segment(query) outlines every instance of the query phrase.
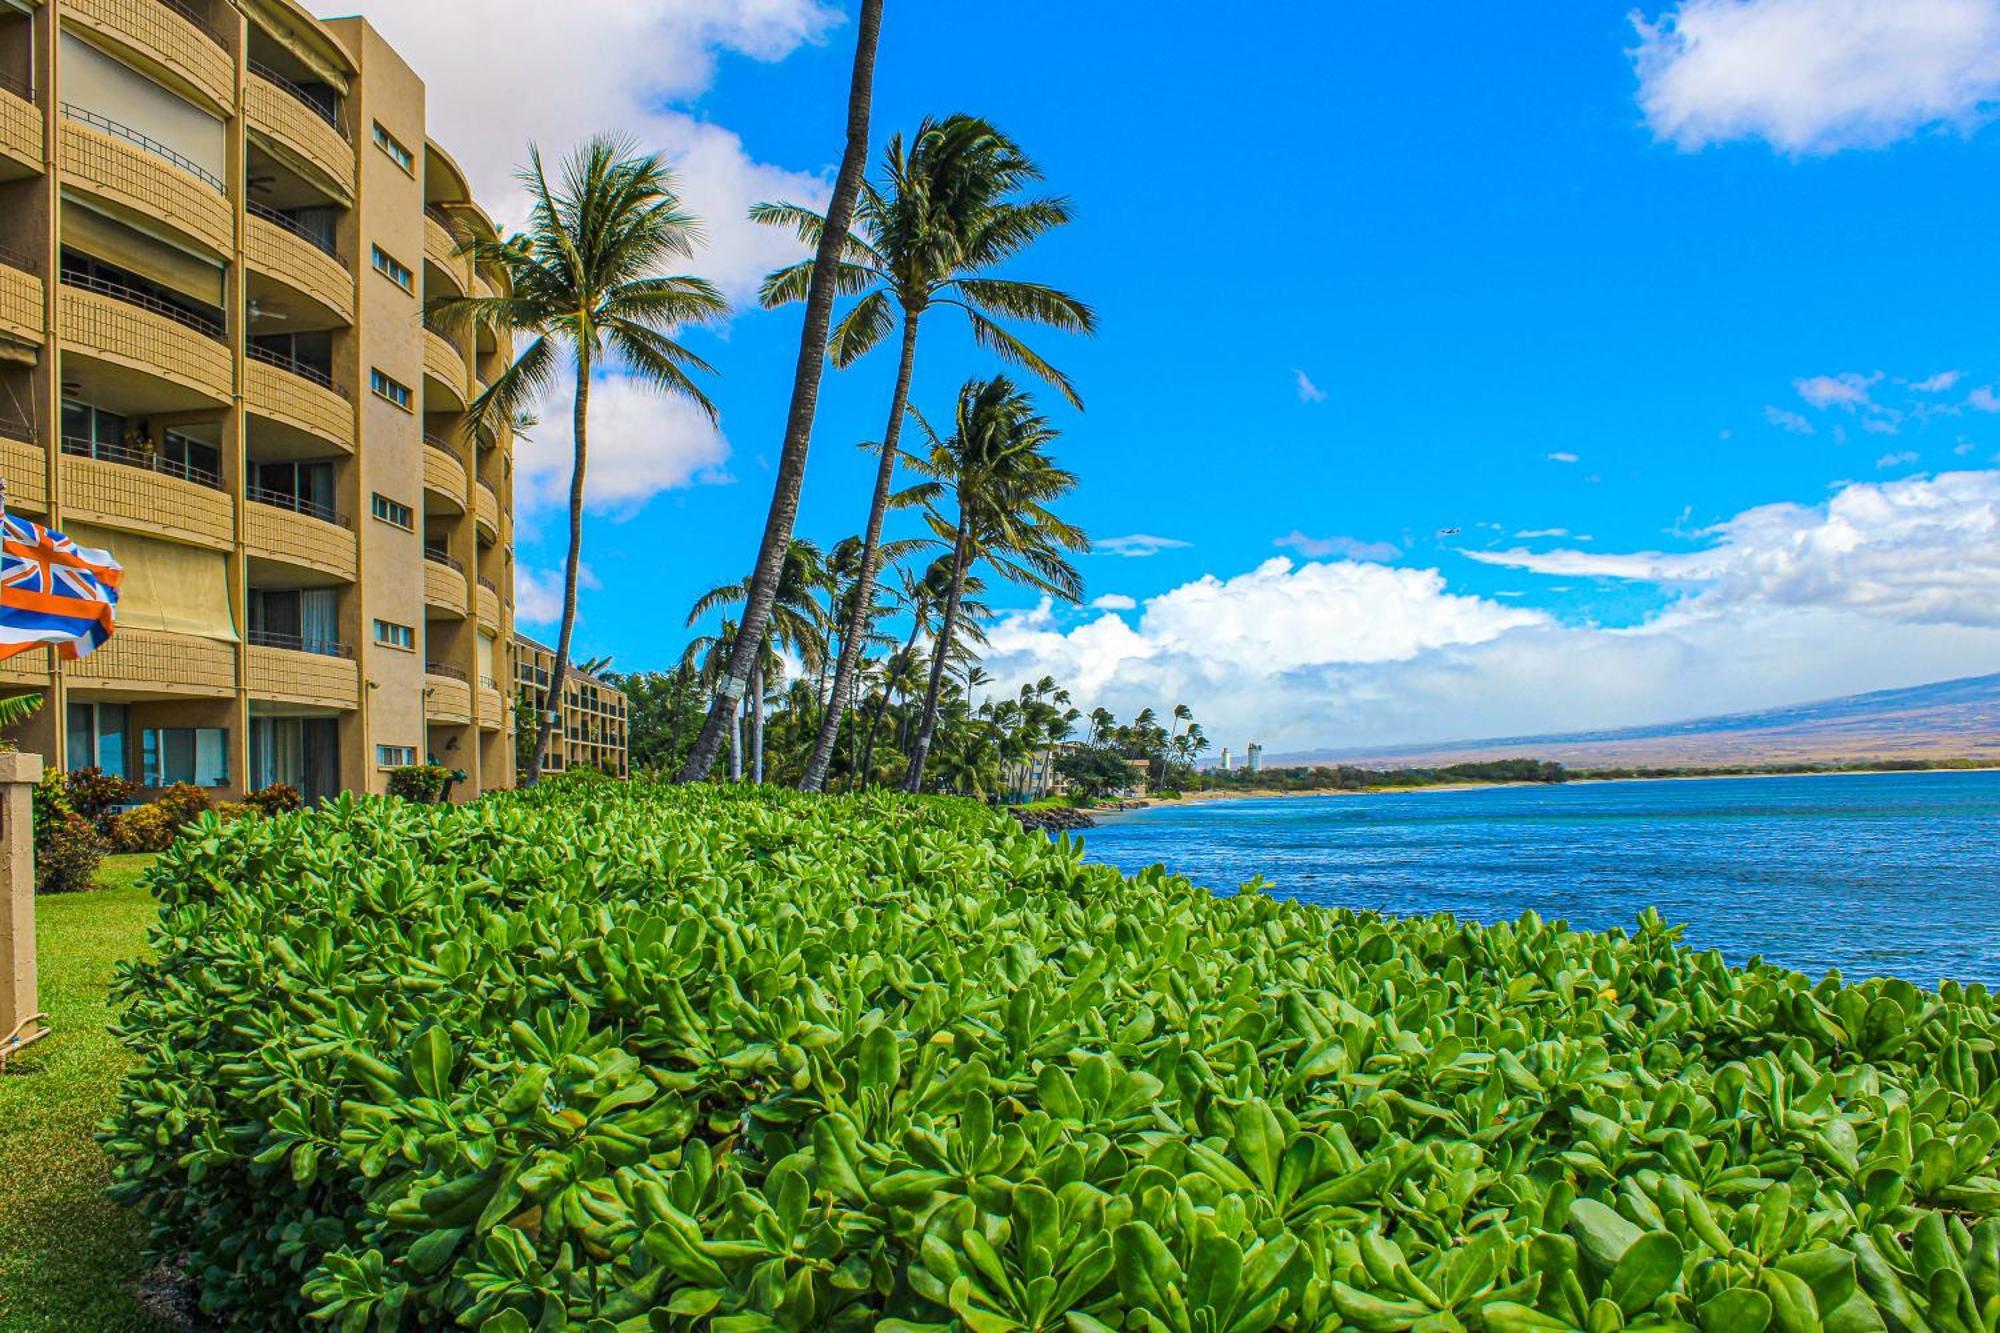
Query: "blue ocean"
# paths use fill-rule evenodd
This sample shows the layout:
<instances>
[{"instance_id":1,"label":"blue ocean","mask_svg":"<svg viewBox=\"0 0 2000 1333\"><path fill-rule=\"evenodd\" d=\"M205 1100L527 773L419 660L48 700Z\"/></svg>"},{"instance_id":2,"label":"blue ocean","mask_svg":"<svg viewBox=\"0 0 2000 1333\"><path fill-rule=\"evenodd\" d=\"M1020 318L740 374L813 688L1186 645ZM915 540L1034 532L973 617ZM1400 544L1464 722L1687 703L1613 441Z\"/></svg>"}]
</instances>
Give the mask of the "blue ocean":
<instances>
[{"instance_id":1,"label":"blue ocean","mask_svg":"<svg viewBox=\"0 0 2000 1333\"><path fill-rule=\"evenodd\" d=\"M1622 782L1225 801L1108 816L1084 836L1089 857L1133 873L1157 862L1213 890L1228 891L1260 874L1276 893L1316 903L1405 915L1444 912L1481 922L1512 918L1529 909L1586 930L1630 925L1648 905L1686 929L1685 942L1740 963L1755 957L1816 976L1836 968L1850 981L1884 974L1932 987L1945 978L2000 986L2000 772L1926 773Z\"/></svg>"}]
</instances>

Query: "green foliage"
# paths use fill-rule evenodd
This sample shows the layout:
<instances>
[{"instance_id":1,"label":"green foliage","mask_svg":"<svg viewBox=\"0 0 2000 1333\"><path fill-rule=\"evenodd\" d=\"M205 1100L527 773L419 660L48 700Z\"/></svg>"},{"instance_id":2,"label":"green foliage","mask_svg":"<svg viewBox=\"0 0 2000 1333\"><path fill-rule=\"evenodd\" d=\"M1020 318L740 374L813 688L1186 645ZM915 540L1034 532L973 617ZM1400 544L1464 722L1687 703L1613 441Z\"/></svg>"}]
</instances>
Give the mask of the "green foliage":
<instances>
[{"instance_id":1,"label":"green foliage","mask_svg":"<svg viewBox=\"0 0 2000 1333\"><path fill-rule=\"evenodd\" d=\"M1091 798L1102 798L1135 784L1135 773L1123 755L1113 748L1105 745L1082 745L1063 750L1056 759L1056 770L1074 789Z\"/></svg>"},{"instance_id":2,"label":"green foliage","mask_svg":"<svg viewBox=\"0 0 2000 1333\"><path fill-rule=\"evenodd\" d=\"M436 764L426 764L400 767L392 770L388 777L387 788L389 795L420 804L438 804L453 780L453 771Z\"/></svg>"},{"instance_id":3,"label":"green foliage","mask_svg":"<svg viewBox=\"0 0 2000 1333\"><path fill-rule=\"evenodd\" d=\"M151 803L117 815L108 822L108 839L113 850L125 854L160 852L170 845L178 831L178 827L160 804Z\"/></svg>"},{"instance_id":4,"label":"green foliage","mask_svg":"<svg viewBox=\"0 0 2000 1333\"><path fill-rule=\"evenodd\" d=\"M16 695L0 698L0 729L10 729L25 722L37 712L43 704L44 696L38 693ZM8 742L3 748L10 749L15 748Z\"/></svg>"},{"instance_id":5,"label":"green foliage","mask_svg":"<svg viewBox=\"0 0 2000 1333\"><path fill-rule=\"evenodd\" d=\"M1991 1333L2000 1317L2000 1011L1985 988L1823 980L1690 951L1650 912L1632 933L1582 934L1530 917L1490 926L1329 910L1246 890L1220 898L1156 869L1131 879L965 802L558 781L460 809L345 798L319 814L196 829L157 863L156 959L123 972L121 1033L136 1062L106 1136L123 1199L144 1211L158 1251L188 1254L210 1312L252 1327L550 1329L1229 1330L1920 1330Z\"/></svg>"},{"instance_id":6,"label":"green foliage","mask_svg":"<svg viewBox=\"0 0 2000 1333\"><path fill-rule=\"evenodd\" d=\"M107 827L110 816L117 808L130 802L142 789L140 784L119 776L106 773L98 766L71 771L66 778L66 790L71 807L103 831Z\"/></svg>"},{"instance_id":7,"label":"green foliage","mask_svg":"<svg viewBox=\"0 0 2000 1333\"><path fill-rule=\"evenodd\" d=\"M298 811L304 808L304 800L298 789L286 783L273 783L246 796L245 802L267 816L274 816Z\"/></svg>"},{"instance_id":8,"label":"green foliage","mask_svg":"<svg viewBox=\"0 0 2000 1333\"><path fill-rule=\"evenodd\" d=\"M207 789L190 783L177 783L164 790L154 803L162 812L175 833L211 809L214 800Z\"/></svg>"},{"instance_id":9,"label":"green foliage","mask_svg":"<svg viewBox=\"0 0 2000 1333\"><path fill-rule=\"evenodd\" d=\"M49 770L37 786L32 797L33 845L37 893L62 893L82 891L94 887L96 873L108 847L94 822L75 808L68 775L58 770Z\"/></svg>"}]
</instances>

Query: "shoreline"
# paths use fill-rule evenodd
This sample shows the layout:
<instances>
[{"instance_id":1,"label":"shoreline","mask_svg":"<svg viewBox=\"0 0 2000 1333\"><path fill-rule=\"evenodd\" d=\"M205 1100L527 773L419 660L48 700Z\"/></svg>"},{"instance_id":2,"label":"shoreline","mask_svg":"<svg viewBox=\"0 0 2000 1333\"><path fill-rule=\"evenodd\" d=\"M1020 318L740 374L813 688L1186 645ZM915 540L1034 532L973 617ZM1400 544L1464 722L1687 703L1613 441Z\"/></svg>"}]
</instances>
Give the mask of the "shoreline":
<instances>
[{"instance_id":1,"label":"shoreline","mask_svg":"<svg viewBox=\"0 0 2000 1333\"><path fill-rule=\"evenodd\" d=\"M1560 787L1651 782L1678 782L1755 779L1902 776L1945 773L2000 773L2000 764L1970 767L1942 767L1915 769L1863 768L1786 773L1742 772L1672 774L1657 776L1571 778L1561 783L1514 782L1460 782L1405 786L1380 786L1352 789L1302 790L1257 789L1238 791L1209 791L1189 793L1173 798L1136 798L1120 807L1076 807L1096 819L1114 818L1154 809L1192 807L1219 802L1271 799L1310 799L1515 789L1526 787Z\"/></svg>"}]
</instances>

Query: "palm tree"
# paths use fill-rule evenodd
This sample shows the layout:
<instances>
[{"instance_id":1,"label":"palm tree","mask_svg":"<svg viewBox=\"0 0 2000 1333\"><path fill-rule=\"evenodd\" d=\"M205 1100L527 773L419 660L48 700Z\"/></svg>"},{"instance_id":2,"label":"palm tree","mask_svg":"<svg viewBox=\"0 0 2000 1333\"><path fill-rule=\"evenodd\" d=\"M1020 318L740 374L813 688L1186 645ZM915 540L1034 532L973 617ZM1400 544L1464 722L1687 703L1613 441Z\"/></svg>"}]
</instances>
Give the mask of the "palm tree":
<instances>
[{"instance_id":1,"label":"palm tree","mask_svg":"<svg viewBox=\"0 0 2000 1333\"><path fill-rule=\"evenodd\" d=\"M1064 554L1089 550L1084 532L1056 516L1047 506L1075 489L1075 475L1055 465L1046 451L1058 434L1028 397L1003 375L988 380L967 382L959 392L953 434L942 439L925 424L933 448L916 466L954 496L958 513L951 523L932 512L933 531L952 540L952 577L935 646L925 706L905 781L906 791L921 792L926 757L936 730L938 702L959 616L965 580L973 564L984 561L1004 577L1075 604L1082 597L1082 578Z\"/></svg>"},{"instance_id":2,"label":"palm tree","mask_svg":"<svg viewBox=\"0 0 2000 1333\"><path fill-rule=\"evenodd\" d=\"M865 171L872 106L872 85L884 0L862 0L848 104L846 143L807 289L806 306L783 445L772 499L744 611L742 636L732 652L725 678L679 779L692 782L705 778L712 767L737 700L747 688L752 664L761 648L797 513L811 441L837 283L836 269Z\"/></svg>"},{"instance_id":3,"label":"palm tree","mask_svg":"<svg viewBox=\"0 0 2000 1333\"><path fill-rule=\"evenodd\" d=\"M504 272L506 290L496 295L441 296L427 305L427 317L449 335L477 328L499 337L528 337L526 348L468 408L467 432L477 439L521 418L558 381L567 351L574 377L573 454L563 606L548 699L562 699L575 620L582 547L590 391L593 372L601 361L668 394L684 396L713 418L717 410L689 374L712 368L672 337L674 329L727 314L727 302L706 279L660 274L670 260L691 258L700 236L698 221L682 209L671 172L657 154L639 155L620 139L599 136L574 152L561 166L559 181L551 184L539 150L531 146L529 166L518 176L532 198L528 230L504 242L467 236L460 244L475 262ZM541 715L526 781L530 786L540 778L556 711L552 706Z\"/></svg>"},{"instance_id":4,"label":"palm tree","mask_svg":"<svg viewBox=\"0 0 2000 1333\"><path fill-rule=\"evenodd\" d=\"M1014 142L983 119L960 114L921 122L906 152L902 135L893 136L885 152L881 182L864 182L838 274L839 291L861 297L833 329L830 353L835 366L846 369L886 340L901 320L900 355L863 542L860 594L845 630L830 705L800 788L814 791L823 786L852 685L872 589L885 558L879 550L909 398L922 316L933 307L954 307L967 316L975 341L1050 382L1074 405L1082 405L1070 381L1004 327L1004 321L1017 320L1088 334L1095 331L1095 314L1079 300L1045 285L990 276L990 271L1072 217L1069 201L1059 197L1018 199L1020 188L1041 178L1041 170ZM821 214L794 204L760 204L750 211L754 220L795 230L809 244L823 242L828 224ZM801 299L817 271L817 260L806 260L770 275L759 293L766 309Z\"/></svg>"},{"instance_id":5,"label":"palm tree","mask_svg":"<svg viewBox=\"0 0 2000 1333\"><path fill-rule=\"evenodd\" d=\"M895 595L896 602L912 617L909 636L899 653L891 655L886 668L886 685L868 726L857 772L859 785L864 787L871 778L873 755L879 727L894 694L913 695L921 658L916 646L918 639L933 629L937 613L941 610L951 588L951 559L947 555L931 562L921 571L899 568L900 587ZM976 574L967 574L961 597L961 614L970 625L990 615L990 609L978 599L984 592L984 581ZM899 723L898 746L902 743Z\"/></svg>"},{"instance_id":6,"label":"palm tree","mask_svg":"<svg viewBox=\"0 0 2000 1333\"><path fill-rule=\"evenodd\" d=\"M825 661L829 616L815 596L826 582L824 555L810 539L794 538L789 545L766 633L766 653L760 653L753 666L749 694L750 765L752 782L762 783L764 771L764 683L767 653L779 647L789 648L810 671L818 668ZM690 626L719 607L741 605L749 596L749 580L713 588L698 599L687 617Z\"/></svg>"}]
</instances>

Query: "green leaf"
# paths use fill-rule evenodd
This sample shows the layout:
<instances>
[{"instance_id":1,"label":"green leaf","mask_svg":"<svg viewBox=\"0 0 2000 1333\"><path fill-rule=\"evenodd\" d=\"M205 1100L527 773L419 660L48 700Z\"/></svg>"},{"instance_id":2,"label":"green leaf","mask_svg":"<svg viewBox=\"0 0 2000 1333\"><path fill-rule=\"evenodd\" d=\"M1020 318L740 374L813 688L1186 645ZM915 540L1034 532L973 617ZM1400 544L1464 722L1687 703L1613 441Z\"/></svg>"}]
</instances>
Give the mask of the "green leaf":
<instances>
[{"instance_id":1,"label":"green leaf","mask_svg":"<svg viewBox=\"0 0 2000 1333\"><path fill-rule=\"evenodd\" d=\"M1605 1293L1629 1319L1646 1311L1680 1280L1684 1253L1680 1242L1669 1232L1656 1231L1645 1234L1626 1248L1606 1283Z\"/></svg>"}]
</instances>

